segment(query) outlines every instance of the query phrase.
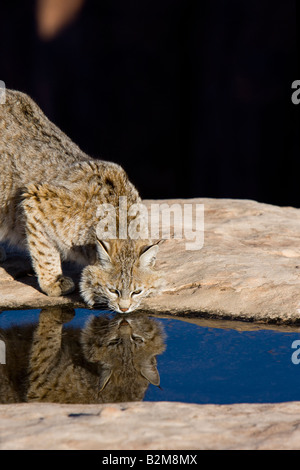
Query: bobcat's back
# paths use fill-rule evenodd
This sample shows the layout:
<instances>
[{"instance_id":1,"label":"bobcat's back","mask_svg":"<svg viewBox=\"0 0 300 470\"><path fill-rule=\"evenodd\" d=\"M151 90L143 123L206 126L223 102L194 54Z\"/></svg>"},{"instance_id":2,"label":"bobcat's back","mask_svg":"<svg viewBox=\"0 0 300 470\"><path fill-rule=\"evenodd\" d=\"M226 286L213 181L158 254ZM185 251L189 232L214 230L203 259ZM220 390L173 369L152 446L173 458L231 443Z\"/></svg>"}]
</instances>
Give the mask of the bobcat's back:
<instances>
[{"instance_id":1,"label":"bobcat's back","mask_svg":"<svg viewBox=\"0 0 300 470\"><path fill-rule=\"evenodd\" d=\"M114 163L93 159L86 154L56 126L46 117L34 101L27 95L17 91L7 90L5 104L0 105L0 240L7 240L16 245L22 245L25 235L22 231L23 221L23 208L20 204L24 194L34 200L36 194L39 201L49 200L54 196L53 189L58 188L57 193L63 206L67 204L69 199L84 216L87 200L91 202L90 210L105 202L117 205L119 195L127 196L131 204L139 199L138 193L129 181L125 172L120 166ZM52 189L48 190L47 184L51 184ZM40 185L44 185L44 189L40 190ZM48 220L51 215L47 214ZM63 190L63 194L58 193Z\"/></svg>"},{"instance_id":2,"label":"bobcat's back","mask_svg":"<svg viewBox=\"0 0 300 470\"><path fill-rule=\"evenodd\" d=\"M19 186L34 182L50 182L57 178L59 172L61 176L67 177L70 165L76 162L91 160L88 156L59 129L50 121L46 117L40 109L30 97L23 93L11 90L6 90L6 103L0 106L0 172L6 178L1 178L1 193Z\"/></svg>"}]
</instances>

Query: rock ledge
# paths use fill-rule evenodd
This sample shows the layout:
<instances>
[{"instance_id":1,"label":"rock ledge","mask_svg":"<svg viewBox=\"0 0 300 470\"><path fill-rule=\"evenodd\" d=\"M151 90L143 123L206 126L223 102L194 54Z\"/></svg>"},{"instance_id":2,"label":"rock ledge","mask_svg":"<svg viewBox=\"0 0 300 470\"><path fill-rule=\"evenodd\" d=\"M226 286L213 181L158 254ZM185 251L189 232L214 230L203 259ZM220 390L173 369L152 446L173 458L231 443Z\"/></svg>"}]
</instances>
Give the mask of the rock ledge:
<instances>
[{"instance_id":1,"label":"rock ledge","mask_svg":"<svg viewBox=\"0 0 300 470\"><path fill-rule=\"evenodd\" d=\"M0 450L7 450L109 450L230 450L265 450L269 449L292 450L300 450L300 402L273 404L198 405L166 402L131 403L96 405L21 404L7 405L0 405Z\"/></svg>"},{"instance_id":2,"label":"rock ledge","mask_svg":"<svg viewBox=\"0 0 300 470\"><path fill-rule=\"evenodd\" d=\"M267 323L296 324L300 322L300 209L289 207L279 207L246 200L216 199L199 198L187 200L144 201L150 207L151 203L186 204L204 204L204 245L202 249L194 251L186 251L186 240L170 239L161 244L157 266L163 273L166 281L166 287L162 295L147 299L143 307L146 312L154 314L195 315L210 318L253 321ZM35 277L25 274L29 266L28 258L10 257L0 270L0 309L36 308L57 305L64 305L84 306L78 294L60 298L50 298L39 291ZM68 266L68 274L78 279L78 272Z\"/></svg>"}]
</instances>

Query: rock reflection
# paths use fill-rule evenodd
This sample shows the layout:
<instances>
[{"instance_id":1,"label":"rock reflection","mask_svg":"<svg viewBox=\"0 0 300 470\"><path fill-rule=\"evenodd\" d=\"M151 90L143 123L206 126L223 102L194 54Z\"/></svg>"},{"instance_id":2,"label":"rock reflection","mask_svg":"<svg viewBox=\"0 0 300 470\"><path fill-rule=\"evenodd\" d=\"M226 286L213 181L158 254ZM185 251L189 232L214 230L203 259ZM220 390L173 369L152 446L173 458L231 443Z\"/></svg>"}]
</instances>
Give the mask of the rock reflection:
<instances>
[{"instance_id":1,"label":"rock reflection","mask_svg":"<svg viewBox=\"0 0 300 470\"><path fill-rule=\"evenodd\" d=\"M83 328L63 328L64 323L69 322L74 316L75 310L64 307L48 308L40 312L38 325L12 327L0 331L0 339L6 343L6 364L0 364L0 403L27 402L35 401L65 403L97 403L135 401L142 400L150 383L159 386L160 380L155 358L165 350L164 334L161 324L143 314L135 313L126 315L116 314L113 318L92 315Z\"/></svg>"}]
</instances>

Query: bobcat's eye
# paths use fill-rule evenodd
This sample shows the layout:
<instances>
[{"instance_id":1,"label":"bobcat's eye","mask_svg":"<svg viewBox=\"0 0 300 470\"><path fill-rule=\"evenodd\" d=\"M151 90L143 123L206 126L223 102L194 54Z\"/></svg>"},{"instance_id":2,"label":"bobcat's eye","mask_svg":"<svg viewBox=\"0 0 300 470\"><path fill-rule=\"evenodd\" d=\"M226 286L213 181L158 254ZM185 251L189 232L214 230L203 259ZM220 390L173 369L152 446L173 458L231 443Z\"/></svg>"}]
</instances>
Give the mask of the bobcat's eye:
<instances>
[{"instance_id":1,"label":"bobcat's eye","mask_svg":"<svg viewBox=\"0 0 300 470\"><path fill-rule=\"evenodd\" d=\"M120 296L120 293L117 289L113 288L108 288L109 292L118 296Z\"/></svg>"},{"instance_id":2,"label":"bobcat's eye","mask_svg":"<svg viewBox=\"0 0 300 470\"><path fill-rule=\"evenodd\" d=\"M115 338L111 340L108 344L108 346L115 346L121 343L121 339L119 338Z\"/></svg>"},{"instance_id":3,"label":"bobcat's eye","mask_svg":"<svg viewBox=\"0 0 300 470\"><path fill-rule=\"evenodd\" d=\"M142 293L142 289L138 289L136 290L132 292L131 291L131 296L133 296L138 295Z\"/></svg>"},{"instance_id":4,"label":"bobcat's eye","mask_svg":"<svg viewBox=\"0 0 300 470\"><path fill-rule=\"evenodd\" d=\"M138 344L140 344L144 342L144 338L140 337L142 336L136 335L133 334L131 337L134 342Z\"/></svg>"}]
</instances>

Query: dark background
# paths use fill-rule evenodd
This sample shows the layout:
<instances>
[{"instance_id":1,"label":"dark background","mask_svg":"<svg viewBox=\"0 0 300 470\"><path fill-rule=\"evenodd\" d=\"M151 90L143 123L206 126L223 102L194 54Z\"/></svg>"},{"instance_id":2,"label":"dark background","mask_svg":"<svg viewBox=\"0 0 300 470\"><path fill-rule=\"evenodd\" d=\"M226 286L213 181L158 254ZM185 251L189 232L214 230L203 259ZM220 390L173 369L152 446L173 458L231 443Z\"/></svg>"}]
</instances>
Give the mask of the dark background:
<instances>
[{"instance_id":1,"label":"dark background","mask_svg":"<svg viewBox=\"0 0 300 470\"><path fill-rule=\"evenodd\" d=\"M85 151L94 157L120 162L144 198L199 197L213 197L246 198L274 204L300 207L299 134L299 107L291 103L291 83L300 77L297 67L296 2L289 0L214 0L86 0L77 16L51 38L45 38L37 29L36 2L25 0L1 1L0 22L0 78L8 87L29 93L46 114Z\"/></svg>"}]
</instances>

